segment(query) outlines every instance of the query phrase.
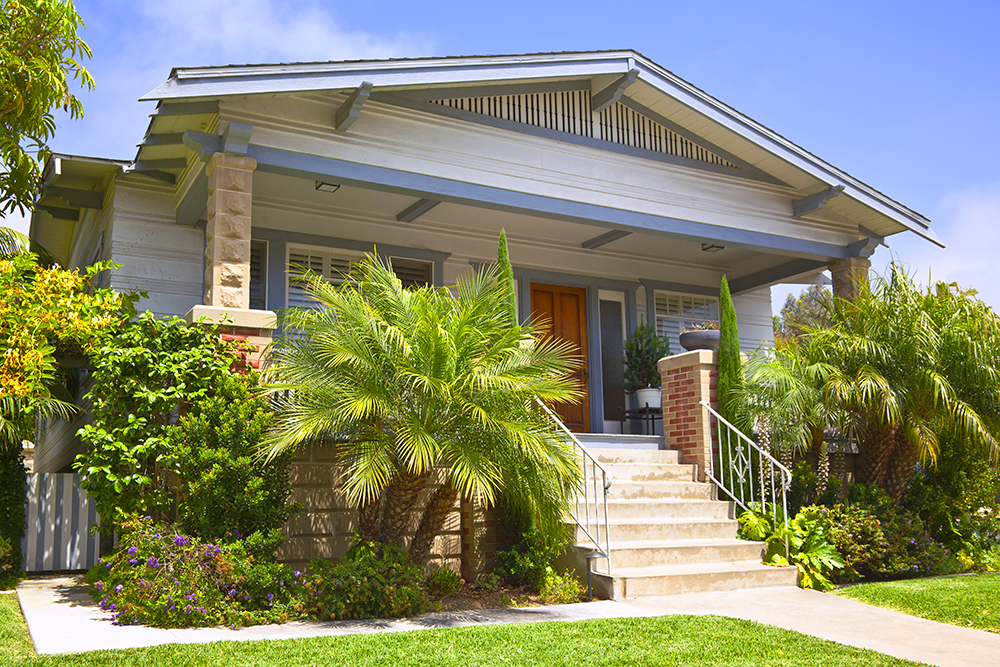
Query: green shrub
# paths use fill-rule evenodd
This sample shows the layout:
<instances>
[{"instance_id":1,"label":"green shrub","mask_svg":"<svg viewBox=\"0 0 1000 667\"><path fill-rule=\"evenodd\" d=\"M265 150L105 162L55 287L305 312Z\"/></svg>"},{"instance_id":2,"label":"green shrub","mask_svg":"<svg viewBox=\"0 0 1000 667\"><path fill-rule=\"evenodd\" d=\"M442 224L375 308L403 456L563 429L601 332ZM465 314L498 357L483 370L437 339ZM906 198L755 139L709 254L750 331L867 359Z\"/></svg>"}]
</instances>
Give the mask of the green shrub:
<instances>
[{"instance_id":1,"label":"green shrub","mask_svg":"<svg viewBox=\"0 0 1000 667\"><path fill-rule=\"evenodd\" d=\"M114 623L119 625L146 624L158 627L175 627L227 625L233 627L290 620L294 615L288 604L290 590L299 574L276 562L275 553L283 538L278 530L267 536L257 533L229 544L217 544L179 533L147 518L125 518L118 550L88 574L93 596L103 610L112 611Z\"/></svg>"},{"instance_id":2,"label":"green shrub","mask_svg":"<svg viewBox=\"0 0 1000 667\"><path fill-rule=\"evenodd\" d=\"M889 545L883 533L881 524L874 514L861 505L840 504L828 509L827 517L830 522L830 537L834 545L845 561L844 567L833 572L831 579L837 583L846 583L858 580L865 576L871 576L877 568L876 564L882 562L888 553Z\"/></svg>"},{"instance_id":3,"label":"green shrub","mask_svg":"<svg viewBox=\"0 0 1000 667\"><path fill-rule=\"evenodd\" d=\"M289 501L291 488L287 469L294 452L290 451L267 461L258 456L256 449L273 421L273 416L260 396L257 375L223 374L213 386L214 395L201 399L176 427L169 429L168 441L182 486L177 521L185 533L205 539L223 539L230 535L238 537L258 532L267 533L281 527L298 508Z\"/></svg>"},{"instance_id":4,"label":"green shrub","mask_svg":"<svg viewBox=\"0 0 1000 667\"><path fill-rule=\"evenodd\" d=\"M166 434L180 413L209 396L219 377L227 372L233 360L230 344L222 341L213 326L189 326L182 318L160 319L147 312L120 329L116 336L103 340L91 356L93 385L88 395L94 422L82 428L77 435L87 446L74 465L82 476L81 485L95 501L98 512L104 521L117 524L120 515L166 516L174 500L167 485L167 475L174 465Z\"/></svg>"},{"instance_id":5,"label":"green shrub","mask_svg":"<svg viewBox=\"0 0 1000 667\"><path fill-rule=\"evenodd\" d=\"M306 577L298 588L296 609L315 620L331 620L404 617L422 613L430 607L420 568L411 562L406 553L398 547L371 542L360 542L352 547L339 563L334 563L324 560L317 560L308 564L313 573Z\"/></svg>"},{"instance_id":6,"label":"green shrub","mask_svg":"<svg viewBox=\"0 0 1000 667\"><path fill-rule=\"evenodd\" d=\"M14 567L12 556L12 548L10 540L6 537L0 536L0 587L4 587L3 584L13 571Z\"/></svg>"},{"instance_id":7,"label":"green shrub","mask_svg":"<svg viewBox=\"0 0 1000 667\"><path fill-rule=\"evenodd\" d=\"M567 537L548 538L536 529L529 529L518 542L508 549L498 551L495 556L494 572L503 579L505 583L513 587L528 586L537 591L543 583L546 571L555 559L563 553L569 542Z\"/></svg>"},{"instance_id":8,"label":"green shrub","mask_svg":"<svg viewBox=\"0 0 1000 667\"><path fill-rule=\"evenodd\" d=\"M545 572L540 590L542 601L551 604L566 604L580 601L584 588L572 572L567 571L560 575L551 567L547 567Z\"/></svg>"},{"instance_id":9,"label":"green shrub","mask_svg":"<svg viewBox=\"0 0 1000 667\"><path fill-rule=\"evenodd\" d=\"M465 583L459 574L446 568L440 568L433 571L426 579L426 587L431 600L440 600L446 596L458 590Z\"/></svg>"},{"instance_id":10,"label":"green shrub","mask_svg":"<svg viewBox=\"0 0 1000 667\"><path fill-rule=\"evenodd\" d=\"M659 359L669 355L669 343L664 336L658 336L653 326L640 323L624 344L624 387L627 392L631 392L649 387L656 388L661 387L661 375L657 366Z\"/></svg>"},{"instance_id":11,"label":"green shrub","mask_svg":"<svg viewBox=\"0 0 1000 667\"><path fill-rule=\"evenodd\" d=\"M765 556L765 562L776 565L796 565L799 570L799 587L826 590L833 588L833 584L829 578L832 572L844 566L844 562L831 540L826 508L815 506L809 506L801 509L788 523L787 529L783 524L776 526L773 534L767 539L768 549Z\"/></svg>"}]
</instances>

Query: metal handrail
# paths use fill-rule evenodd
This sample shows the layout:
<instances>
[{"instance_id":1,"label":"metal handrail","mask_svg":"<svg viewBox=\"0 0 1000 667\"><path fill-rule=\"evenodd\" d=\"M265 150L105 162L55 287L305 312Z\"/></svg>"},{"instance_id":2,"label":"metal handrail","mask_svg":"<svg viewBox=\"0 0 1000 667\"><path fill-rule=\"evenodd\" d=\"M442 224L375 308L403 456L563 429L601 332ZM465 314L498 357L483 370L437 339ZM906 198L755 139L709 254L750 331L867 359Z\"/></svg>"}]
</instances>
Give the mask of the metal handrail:
<instances>
[{"instance_id":1,"label":"metal handrail","mask_svg":"<svg viewBox=\"0 0 1000 667\"><path fill-rule=\"evenodd\" d=\"M760 510L766 513L769 503L772 510L772 518L776 524L779 495L782 518L787 528L787 491L791 484L792 474L790 470L718 413L708 402L702 400L701 404L716 421L721 469L717 475L714 465L714 453L708 458L707 473L712 482L745 511L751 511L759 496ZM737 443L735 453L732 446L735 434ZM721 457L725 445L727 457ZM753 465L755 452L757 456L757 465ZM769 486L771 502L767 503ZM723 466L724 461L729 463L728 467ZM780 482L776 483L776 477L780 477ZM754 486L755 480L757 484L756 492ZM747 446L745 452L743 442Z\"/></svg>"},{"instance_id":2,"label":"metal handrail","mask_svg":"<svg viewBox=\"0 0 1000 667\"><path fill-rule=\"evenodd\" d=\"M606 558L608 574L611 570L609 520L608 516L608 493L612 483L612 477L608 471L566 426L552 410L536 397L535 401L545 413L568 437L578 452L583 474L583 493L582 504L583 512L581 512L581 495L577 492L576 501L576 512L571 506L569 513L576 524L594 545L595 549L603 554L600 558ZM591 515L590 480L592 480L593 490L594 520L591 524ZM603 495L603 504L599 498L598 472L601 478L600 490ZM603 542L601 527L603 522Z\"/></svg>"}]
</instances>

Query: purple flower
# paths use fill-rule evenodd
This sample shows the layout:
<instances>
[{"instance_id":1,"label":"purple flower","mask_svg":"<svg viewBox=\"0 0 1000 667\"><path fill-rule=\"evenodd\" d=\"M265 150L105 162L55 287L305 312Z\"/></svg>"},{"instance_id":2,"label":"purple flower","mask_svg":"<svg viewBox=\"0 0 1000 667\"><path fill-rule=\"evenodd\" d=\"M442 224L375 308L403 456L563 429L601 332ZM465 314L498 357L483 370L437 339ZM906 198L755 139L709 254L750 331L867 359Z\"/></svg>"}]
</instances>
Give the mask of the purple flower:
<instances>
[{"instance_id":1,"label":"purple flower","mask_svg":"<svg viewBox=\"0 0 1000 667\"><path fill-rule=\"evenodd\" d=\"M123 585L121 584L120 584L115 587L116 594L117 593L121 593L123 589Z\"/></svg>"},{"instance_id":2,"label":"purple flower","mask_svg":"<svg viewBox=\"0 0 1000 667\"><path fill-rule=\"evenodd\" d=\"M137 547L133 546L131 547L130 547L128 551L128 555L133 557L136 556L137 552Z\"/></svg>"},{"instance_id":3,"label":"purple flower","mask_svg":"<svg viewBox=\"0 0 1000 667\"><path fill-rule=\"evenodd\" d=\"M189 543L189 538L185 536L181 535L173 538L173 541L176 546L187 546Z\"/></svg>"},{"instance_id":4,"label":"purple flower","mask_svg":"<svg viewBox=\"0 0 1000 667\"><path fill-rule=\"evenodd\" d=\"M159 567L159 563L158 559L154 557L151 557L146 561L148 566L152 568L156 568Z\"/></svg>"}]
</instances>

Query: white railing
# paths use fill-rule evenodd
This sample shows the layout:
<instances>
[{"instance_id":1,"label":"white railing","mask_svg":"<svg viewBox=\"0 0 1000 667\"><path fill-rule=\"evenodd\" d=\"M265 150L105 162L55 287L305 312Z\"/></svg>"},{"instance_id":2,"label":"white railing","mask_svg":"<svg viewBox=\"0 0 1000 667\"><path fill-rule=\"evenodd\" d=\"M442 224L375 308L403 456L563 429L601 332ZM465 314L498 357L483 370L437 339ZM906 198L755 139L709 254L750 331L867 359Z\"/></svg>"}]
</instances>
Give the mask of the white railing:
<instances>
[{"instance_id":1,"label":"white railing","mask_svg":"<svg viewBox=\"0 0 1000 667\"><path fill-rule=\"evenodd\" d=\"M716 453L712 453L708 460L707 469L708 476L722 492L745 511L757 510L770 514L775 526L780 521L787 525L787 491L791 484L792 474L790 470L724 418L705 401L700 403L715 420L718 448L718 468L715 461Z\"/></svg>"},{"instance_id":2,"label":"white railing","mask_svg":"<svg viewBox=\"0 0 1000 667\"><path fill-rule=\"evenodd\" d=\"M536 398L536 402L553 423L566 435L573 444L582 468L583 480L581 492L576 495L575 511L570 507L570 514L576 525L589 539L597 551L601 552L600 558L605 558L607 563L607 573L611 571L609 524L608 513L608 493L613 479L607 470L566 426L558 416L540 400Z\"/></svg>"}]
</instances>

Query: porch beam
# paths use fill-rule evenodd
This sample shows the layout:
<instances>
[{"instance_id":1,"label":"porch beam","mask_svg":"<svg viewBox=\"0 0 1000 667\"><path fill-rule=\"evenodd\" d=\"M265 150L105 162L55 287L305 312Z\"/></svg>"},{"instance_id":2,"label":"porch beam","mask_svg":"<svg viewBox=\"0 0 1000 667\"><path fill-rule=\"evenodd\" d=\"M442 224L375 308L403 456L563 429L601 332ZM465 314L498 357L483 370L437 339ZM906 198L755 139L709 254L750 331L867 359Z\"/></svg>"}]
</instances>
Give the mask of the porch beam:
<instances>
[{"instance_id":1,"label":"porch beam","mask_svg":"<svg viewBox=\"0 0 1000 667\"><path fill-rule=\"evenodd\" d=\"M882 242L881 238L865 238L848 245L852 257L858 257L867 258L871 256Z\"/></svg>"},{"instance_id":2,"label":"porch beam","mask_svg":"<svg viewBox=\"0 0 1000 667\"><path fill-rule=\"evenodd\" d=\"M595 249L619 239L629 236L632 232L623 230L613 230L585 241L581 243L581 247L587 249Z\"/></svg>"},{"instance_id":3,"label":"porch beam","mask_svg":"<svg viewBox=\"0 0 1000 667\"><path fill-rule=\"evenodd\" d=\"M176 133L148 134L138 146L140 147L149 146L163 146L178 145L183 143L183 133L178 132Z\"/></svg>"},{"instance_id":4,"label":"porch beam","mask_svg":"<svg viewBox=\"0 0 1000 667\"><path fill-rule=\"evenodd\" d=\"M395 216L398 222L411 222L438 205L441 201L426 199L421 199Z\"/></svg>"},{"instance_id":5,"label":"porch beam","mask_svg":"<svg viewBox=\"0 0 1000 667\"><path fill-rule=\"evenodd\" d=\"M35 204L34 209L47 213L57 220L79 221L79 209L75 209L59 207L41 204Z\"/></svg>"},{"instance_id":6,"label":"porch beam","mask_svg":"<svg viewBox=\"0 0 1000 667\"><path fill-rule=\"evenodd\" d=\"M341 132L346 132L351 126L360 116L362 108L372 92L373 87L373 83L367 81L363 81L340 107L336 113L335 120L335 130Z\"/></svg>"},{"instance_id":7,"label":"porch beam","mask_svg":"<svg viewBox=\"0 0 1000 667\"><path fill-rule=\"evenodd\" d=\"M223 152L231 154L245 156L247 151L252 131L252 126L239 123L230 122L222 135Z\"/></svg>"},{"instance_id":8,"label":"porch beam","mask_svg":"<svg viewBox=\"0 0 1000 667\"><path fill-rule=\"evenodd\" d=\"M829 261L849 257L850 252L846 245L797 238L733 227L728 227L522 192L323 156L252 144L248 146L247 156L256 159L259 171L329 182L441 201L530 215L625 231L648 233L664 237L692 239L731 247L783 254L787 253ZM220 137L188 129L185 133L185 144L207 152L210 146L218 146Z\"/></svg>"},{"instance_id":9,"label":"porch beam","mask_svg":"<svg viewBox=\"0 0 1000 667\"><path fill-rule=\"evenodd\" d=\"M179 102L161 103L151 116L178 116L199 115L214 114L219 112L219 106L217 101L204 101L200 102L189 102L185 103Z\"/></svg>"},{"instance_id":10,"label":"porch beam","mask_svg":"<svg viewBox=\"0 0 1000 667\"><path fill-rule=\"evenodd\" d=\"M838 185L797 200L793 202L793 217L799 217L823 209L828 202L835 197L844 193L845 185Z\"/></svg>"},{"instance_id":11,"label":"porch beam","mask_svg":"<svg viewBox=\"0 0 1000 667\"><path fill-rule=\"evenodd\" d=\"M51 196L61 199L74 208L82 208L99 209L103 208L103 193L92 191L59 186L48 185L43 188L43 194Z\"/></svg>"},{"instance_id":12,"label":"porch beam","mask_svg":"<svg viewBox=\"0 0 1000 667\"><path fill-rule=\"evenodd\" d=\"M167 183L172 185L176 184L176 178L174 175L167 172L155 169L148 169L146 170L134 170L135 173L140 175Z\"/></svg>"},{"instance_id":13,"label":"porch beam","mask_svg":"<svg viewBox=\"0 0 1000 667\"><path fill-rule=\"evenodd\" d=\"M729 281L730 290L734 294L752 291L766 285L778 283L791 277L812 271L821 270L827 268L827 263L820 260L799 259Z\"/></svg>"},{"instance_id":14,"label":"porch beam","mask_svg":"<svg viewBox=\"0 0 1000 667\"><path fill-rule=\"evenodd\" d=\"M639 70L636 68L632 68L624 75L600 91L591 96L592 110L598 113L603 111L619 101L624 93L625 89L637 80L639 75Z\"/></svg>"},{"instance_id":15,"label":"porch beam","mask_svg":"<svg viewBox=\"0 0 1000 667\"><path fill-rule=\"evenodd\" d=\"M144 160L137 161L132 166L132 170L141 172L146 171L162 170L167 169L184 169L187 165L187 158L171 158Z\"/></svg>"}]
</instances>

